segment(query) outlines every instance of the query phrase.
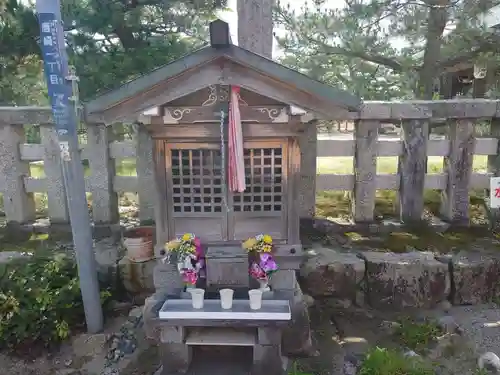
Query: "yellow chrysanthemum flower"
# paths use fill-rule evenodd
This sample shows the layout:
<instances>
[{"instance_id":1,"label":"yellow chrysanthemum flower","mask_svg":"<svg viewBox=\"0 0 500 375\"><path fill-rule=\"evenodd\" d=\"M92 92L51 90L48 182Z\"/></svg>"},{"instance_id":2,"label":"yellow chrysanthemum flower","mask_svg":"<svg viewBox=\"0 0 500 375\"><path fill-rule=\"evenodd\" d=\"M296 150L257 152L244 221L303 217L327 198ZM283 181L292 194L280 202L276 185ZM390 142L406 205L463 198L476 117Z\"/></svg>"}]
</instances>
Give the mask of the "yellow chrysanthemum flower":
<instances>
[{"instance_id":1,"label":"yellow chrysanthemum flower","mask_svg":"<svg viewBox=\"0 0 500 375\"><path fill-rule=\"evenodd\" d=\"M272 238L271 236L266 234L266 235L263 236L263 239L264 243L268 244L272 244Z\"/></svg>"},{"instance_id":2,"label":"yellow chrysanthemum flower","mask_svg":"<svg viewBox=\"0 0 500 375\"><path fill-rule=\"evenodd\" d=\"M164 250L171 251L177 249L181 244L179 240L175 239L177 240L173 240L167 243L164 248L166 249Z\"/></svg>"},{"instance_id":3,"label":"yellow chrysanthemum flower","mask_svg":"<svg viewBox=\"0 0 500 375\"><path fill-rule=\"evenodd\" d=\"M243 248L249 250L253 248L257 243L257 241L254 237L247 239L243 244Z\"/></svg>"},{"instance_id":4,"label":"yellow chrysanthemum flower","mask_svg":"<svg viewBox=\"0 0 500 375\"><path fill-rule=\"evenodd\" d=\"M271 252L272 250L272 246L270 245L263 245L262 250L264 252Z\"/></svg>"},{"instance_id":5,"label":"yellow chrysanthemum flower","mask_svg":"<svg viewBox=\"0 0 500 375\"><path fill-rule=\"evenodd\" d=\"M191 240L191 235L190 233L186 233L182 236L182 240L184 241L188 241Z\"/></svg>"}]
</instances>

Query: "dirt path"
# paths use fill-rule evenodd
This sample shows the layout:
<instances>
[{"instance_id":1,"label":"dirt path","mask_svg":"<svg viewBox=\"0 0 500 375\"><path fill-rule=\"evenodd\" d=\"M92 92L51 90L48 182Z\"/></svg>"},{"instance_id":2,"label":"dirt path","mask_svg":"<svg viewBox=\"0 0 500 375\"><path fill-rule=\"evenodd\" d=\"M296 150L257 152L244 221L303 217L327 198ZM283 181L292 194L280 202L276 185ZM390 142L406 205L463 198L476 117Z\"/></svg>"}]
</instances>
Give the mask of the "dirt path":
<instances>
[{"instance_id":1,"label":"dirt path","mask_svg":"<svg viewBox=\"0 0 500 375\"><path fill-rule=\"evenodd\" d=\"M380 312L360 309L352 307L344 308L333 307L327 310L323 309L320 314L313 311L311 318L314 331L314 338L321 355L316 358L299 361L299 368L302 372L320 375L343 375L344 358L361 358L368 349L376 346L408 352L408 349L402 346L400 341L387 330L387 323L402 318L401 314ZM472 375L476 373L477 360L480 355L488 351L500 354L500 309L494 305L480 305L454 307L449 311L437 310L408 312L408 316L420 321L424 316L434 319L451 319L457 323L463 331L462 335L454 335L450 342L448 337L429 347L428 357L433 363L436 369L436 373L442 375ZM335 325L329 319L333 314Z\"/></svg>"},{"instance_id":2,"label":"dirt path","mask_svg":"<svg viewBox=\"0 0 500 375\"><path fill-rule=\"evenodd\" d=\"M297 361L300 372L318 375L342 375L345 358L361 358L368 349L376 346L406 350L401 343L387 328L387 323L395 321L402 317L401 314L381 312L333 303L311 311L311 325L313 329L315 344L320 353L319 357ZM431 352L440 354L435 358L429 353L429 358L434 362L438 375L475 375L477 359L479 355L489 351L500 354L500 309L495 305L453 307L449 310L416 311L407 314L417 321L424 318L440 319L444 317L451 319L460 326L463 334L456 340ZM14 375L80 375L79 366L76 362L75 349L65 343L57 353L41 357L31 361L13 358L0 353L0 367L3 373Z\"/></svg>"}]
</instances>

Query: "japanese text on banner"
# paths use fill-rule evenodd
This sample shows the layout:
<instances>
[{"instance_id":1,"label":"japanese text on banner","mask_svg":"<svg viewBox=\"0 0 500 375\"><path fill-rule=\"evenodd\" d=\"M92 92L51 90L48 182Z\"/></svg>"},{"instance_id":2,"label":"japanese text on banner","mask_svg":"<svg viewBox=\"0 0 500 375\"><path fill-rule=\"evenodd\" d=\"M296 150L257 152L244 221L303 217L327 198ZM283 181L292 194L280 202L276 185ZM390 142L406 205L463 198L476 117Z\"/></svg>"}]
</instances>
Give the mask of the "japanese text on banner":
<instances>
[{"instance_id":1,"label":"japanese text on banner","mask_svg":"<svg viewBox=\"0 0 500 375\"><path fill-rule=\"evenodd\" d=\"M500 208L500 177L494 177L490 178L490 207L493 208Z\"/></svg>"},{"instance_id":2,"label":"japanese text on banner","mask_svg":"<svg viewBox=\"0 0 500 375\"><path fill-rule=\"evenodd\" d=\"M65 77L68 71L64 45L63 31L61 21L57 19L56 15L51 13L40 13L39 17L41 36L40 40L48 91L51 103L53 115L58 135L68 135L73 134L76 130L76 122L74 117L74 110L70 101L72 94L71 84L66 81Z\"/></svg>"}]
</instances>

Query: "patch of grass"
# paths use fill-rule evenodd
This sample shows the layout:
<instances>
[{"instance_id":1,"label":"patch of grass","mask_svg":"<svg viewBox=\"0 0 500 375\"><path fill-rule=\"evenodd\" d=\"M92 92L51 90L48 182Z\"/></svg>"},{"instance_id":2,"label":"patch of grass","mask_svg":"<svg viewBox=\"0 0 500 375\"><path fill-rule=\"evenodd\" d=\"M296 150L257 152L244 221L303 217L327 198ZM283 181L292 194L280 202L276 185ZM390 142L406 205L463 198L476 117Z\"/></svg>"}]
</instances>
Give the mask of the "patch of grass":
<instances>
[{"instance_id":1,"label":"patch of grass","mask_svg":"<svg viewBox=\"0 0 500 375\"><path fill-rule=\"evenodd\" d=\"M311 373L307 372L303 372L299 367L297 363L298 362L293 362L292 368L289 372L288 375L314 375Z\"/></svg>"},{"instance_id":2,"label":"patch of grass","mask_svg":"<svg viewBox=\"0 0 500 375\"><path fill-rule=\"evenodd\" d=\"M353 174L353 157L317 157L317 174ZM377 174L392 174L397 173L398 165L398 157L394 156L395 157L381 157L377 158ZM443 157L433 156L429 156L427 166L428 173L441 173L443 170ZM475 155L473 162L473 172L485 172L487 169L487 155Z\"/></svg>"},{"instance_id":3,"label":"patch of grass","mask_svg":"<svg viewBox=\"0 0 500 375\"><path fill-rule=\"evenodd\" d=\"M318 216L325 217L351 218L351 210L350 193L341 191L317 191L317 198L316 212ZM317 174L336 174L341 175L348 174L353 174L353 157L319 157L317 160ZM396 210L397 192L390 190L376 192L375 213L375 218L387 218L397 216ZM469 213L472 220L475 224L483 224L487 223L486 214L483 206L484 194L484 190L472 191L470 194L470 209ZM436 216L440 215L441 192L437 190L426 190L424 194L425 206L428 212ZM398 165L398 157L379 157L377 160L377 174L393 174L397 173ZM428 173L442 173L443 169L443 157L428 157ZM487 156L481 155L475 155L473 163L473 172L486 172L487 168Z\"/></svg>"},{"instance_id":4,"label":"patch of grass","mask_svg":"<svg viewBox=\"0 0 500 375\"><path fill-rule=\"evenodd\" d=\"M421 323L415 322L408 318L404 318L399 321L400 326L396 330L394 335L398 338L402 345L417 352L428 348L429 344L443 333L436 323L430 321L426 321Z\"/></svg>"},{"instance_id":5,"label":"patch of grass","mask_svg":"<svg viewBox=\"0 0 500 375\"><path fill-rule=\"evenodd\" d=\"M417 357L406 357L400 352L383 348L376 347L368 352L359 372L359 375L434 375L434 370Z\"/></svg>"},{"instance_id":6,"label":"patch of grass","mask_svg":"<svg viewBox=\"0 0 500 375\"><path fill-rule=\"evenodd\" d=\"M33 253L39 250L47 250L55 246L59 241L70 238L70 234L64 233L53 233L49 234L39 233L16 233L13 237L10 232L9 234L4 226L0 230L0 252L11 251Z\"/></svg>"},{"instance_id":7,"label":"patch of grass","mask_svg":"<svg viewBox=\"0 0 500 375\"><path fill-rule=\"evenodd\" d=\"M492 250L500 250L500 246L497 239L491 242L492 236L487 228L470 227L461 230L455 229L442 233L438 233L427 228L414 228L412 232L397 232L383 233L376 237L372 235L368 236L363 233L355 232L350 232L346 233L353 244L363 247L369 247L381 251L400 253L417 250L418 251L429 251L439 253L448 253L463 250L469 248L482 239L488 239L487 244L480 243L482 247L486 246Z\"/></svg>"},{"instance_id":8,"label":"patch of grass","mask_svg":"<svg viewBox=\"0 0 500 375\"><path fill-rule=\"evenodd\" d=\"M316 215L320 217L341 218L347 219L351 218L351 196L349 192L335 191L318 191L316 195ZM397 209L397 192L388 190L377 190L376 193L374 215L376 219L393 218L398 216ZM474 224L486 224L487 220L486 213L483 204L485 195L483 191L472 191L470 194L469 216ZM424 195L425 211L423 216L431 214L438 217L440 216L441 195L440 191L434 190L425 190Z\"/></svg>"}]
</instances>

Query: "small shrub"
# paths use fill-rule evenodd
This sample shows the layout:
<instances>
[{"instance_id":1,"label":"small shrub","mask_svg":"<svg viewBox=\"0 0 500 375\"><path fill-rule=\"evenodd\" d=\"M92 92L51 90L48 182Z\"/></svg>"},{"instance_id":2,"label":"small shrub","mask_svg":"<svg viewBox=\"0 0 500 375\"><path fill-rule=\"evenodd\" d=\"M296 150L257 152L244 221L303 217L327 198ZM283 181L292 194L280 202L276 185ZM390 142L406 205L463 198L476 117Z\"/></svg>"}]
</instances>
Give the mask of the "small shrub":
<instances>
[{"instance_id":1,"label":"small shrub","mask_svg":"<svg viewBox=\"0 0 500 375\"><path fill-rule=\"evenodd\" d=\"M402 353L395 351L377 347L368 352L363 362L358 375L433 375L434 371L417 357L405 357Z\"/></svg>"},{"instance_id":2,"label":"small shrub","mask_svg":"<svg viewBox=\"0 0 500 375\"><path fill-rule=\"evenodd\" d=\"M24 259L11 262L4 269L0 276L0 349L26 349L32 346L41 344L47 346L57 343L67 338L73 329L81 327L84 321L84 315L76 264L70 256L59 253L52 253L43 255L34 255L28 260ZM103 303L109 298L109 292L101 292Z\"/></svg>"},{"instance_id":3,"label":"small shrub","mask_svg":"<svg viewBox=\"0 0 500 375\"><path fill-rule=\"evenodd\" d=\"M294 362L291 369L288 374L289 375L312 375L314 374L307 372L303 372L299 367L297 363L298 362Z\"/></svg>"},{"instance_id":4,"label":"small shrub","mask_svg":"<svg viewBox=\"0 0 500 375\"><path fill-rule=\"evenodd\" d=\"M401 344L412 350L419 351L427 348L431 342L437 338L441 334L441 330L436 323L429 321L418 323L408 319L403 319L399 321L400 325L396 330L395 335L401 340Z\"/></svg>"}]
</instances>

